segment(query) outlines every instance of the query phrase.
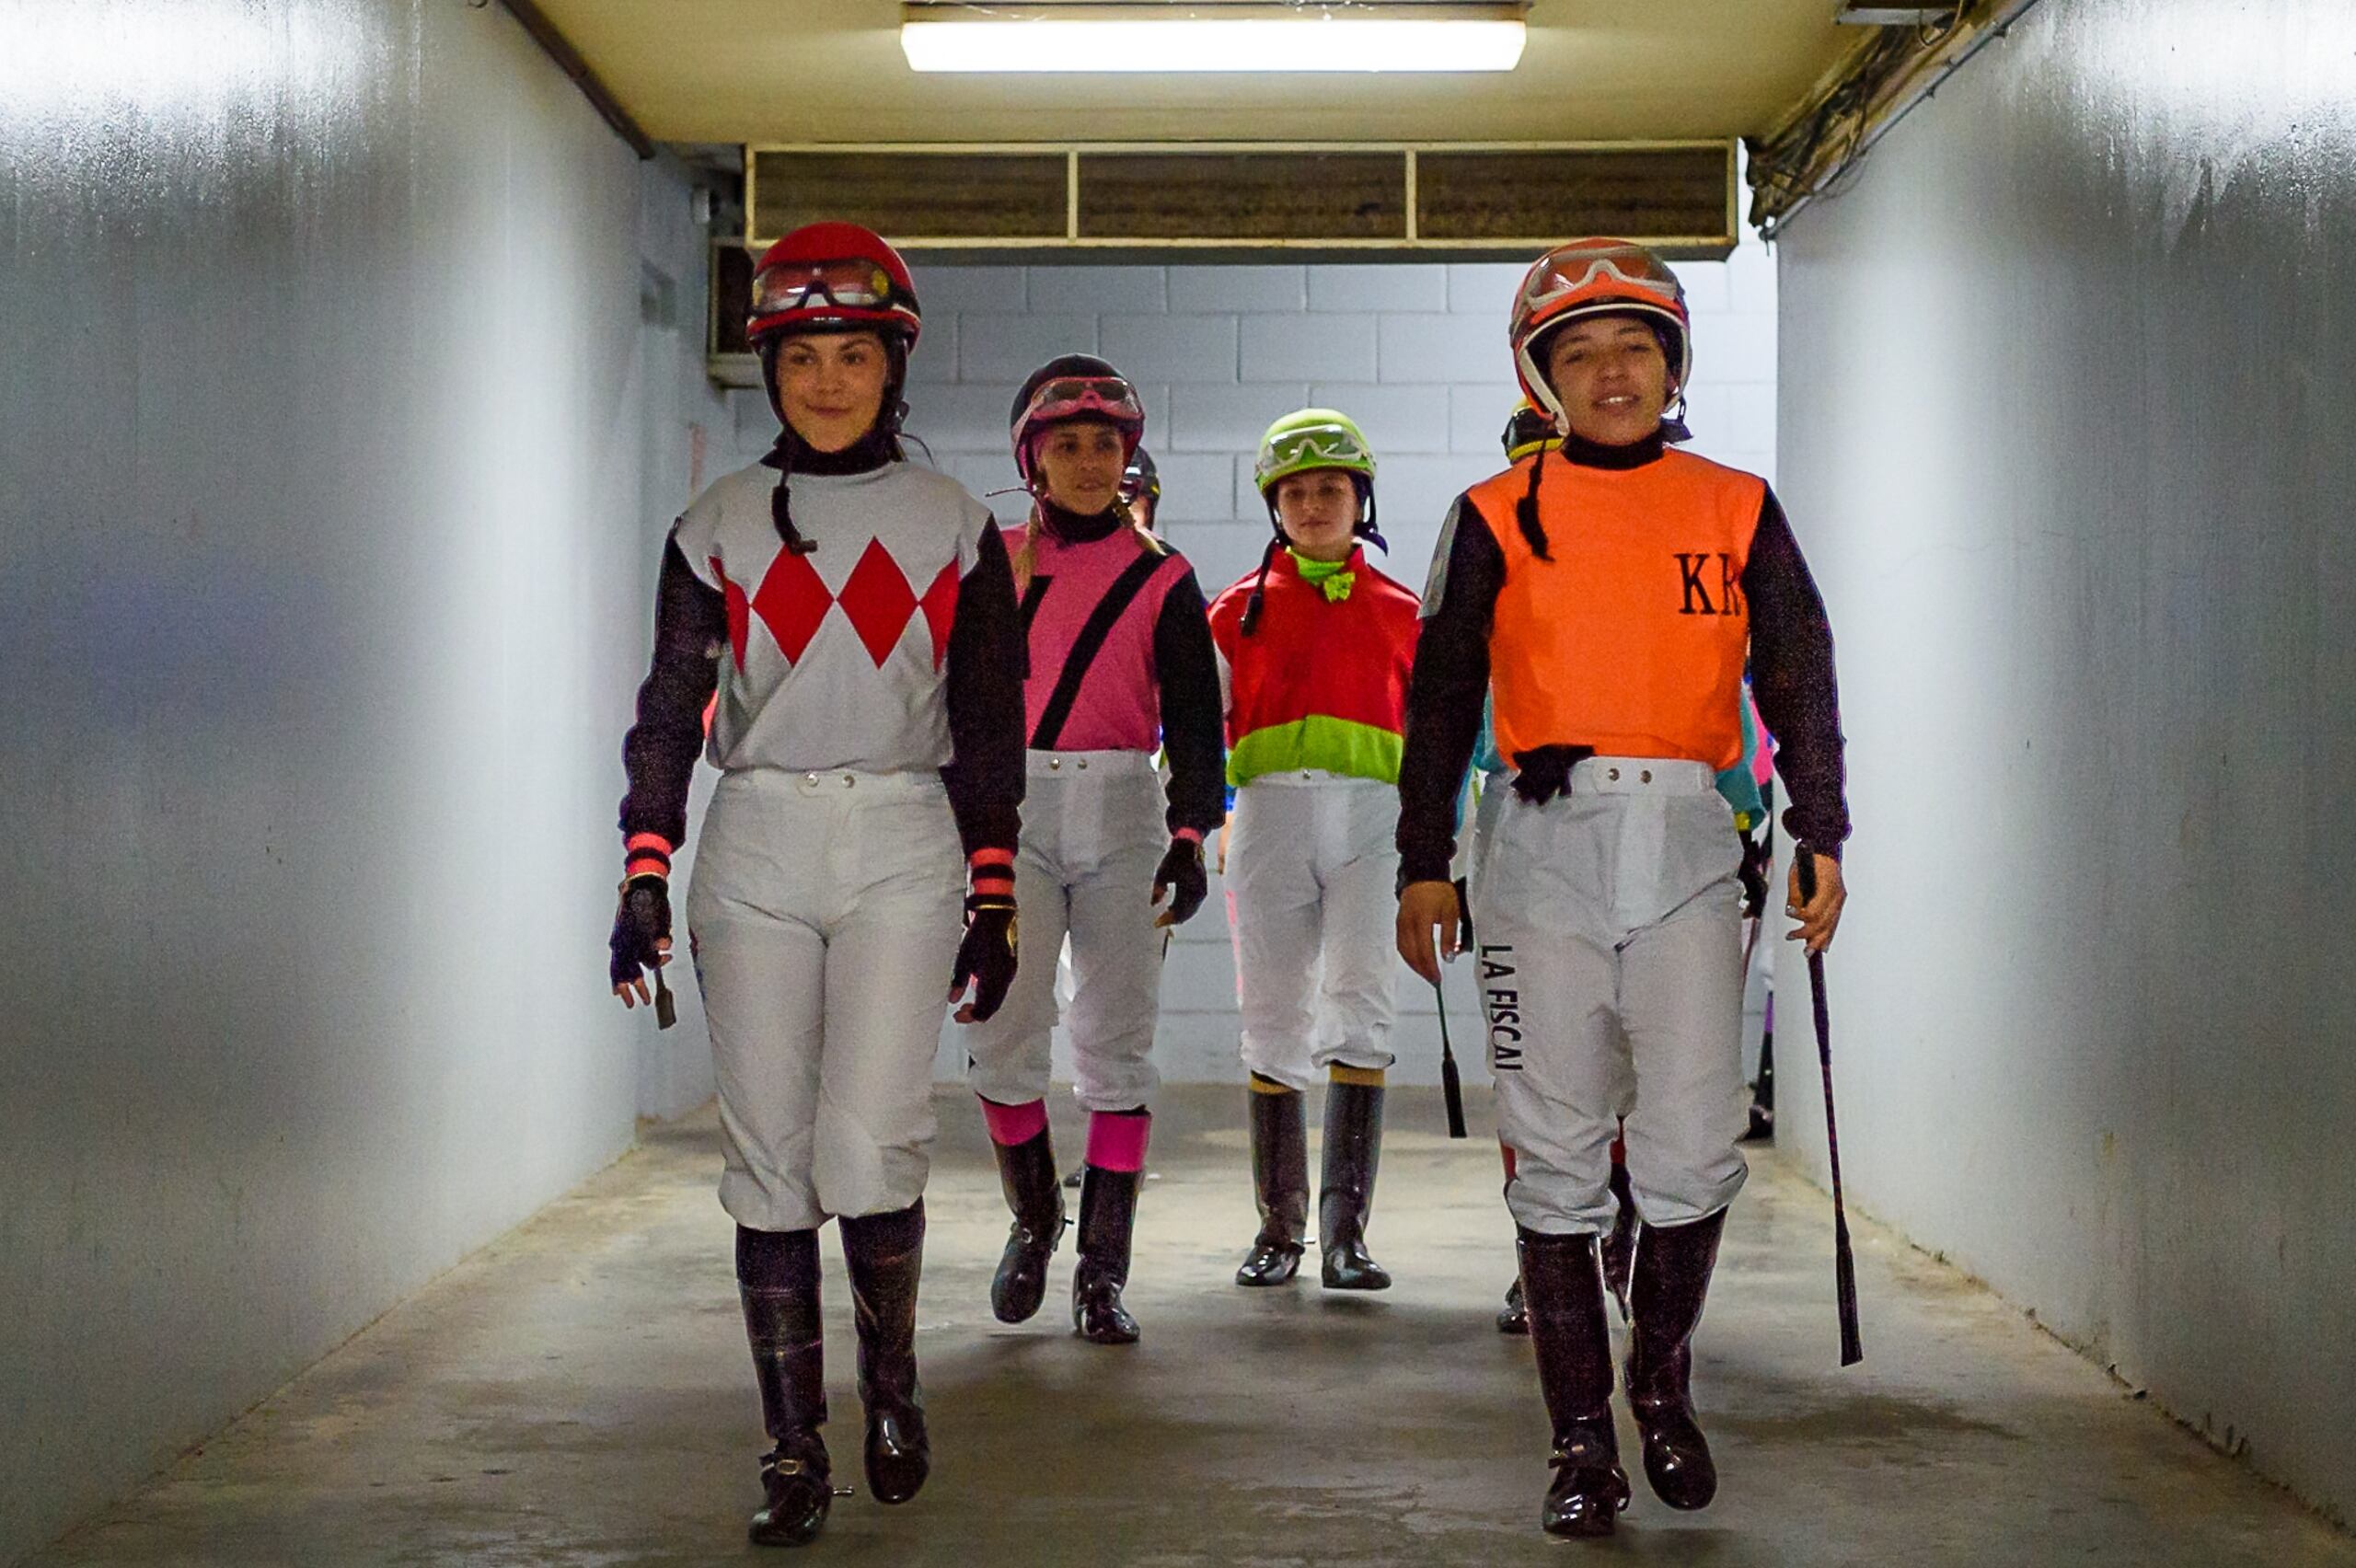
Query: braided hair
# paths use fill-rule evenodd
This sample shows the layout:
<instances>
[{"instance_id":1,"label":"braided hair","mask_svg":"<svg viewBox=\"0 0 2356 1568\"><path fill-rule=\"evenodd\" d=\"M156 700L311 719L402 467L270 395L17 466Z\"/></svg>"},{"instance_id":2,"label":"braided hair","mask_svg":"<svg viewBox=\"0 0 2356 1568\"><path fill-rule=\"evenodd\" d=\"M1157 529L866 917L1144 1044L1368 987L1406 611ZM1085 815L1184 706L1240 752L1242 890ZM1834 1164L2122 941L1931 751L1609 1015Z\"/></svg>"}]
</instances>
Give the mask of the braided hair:
<instances>
[{"instance_id":1,"label":"braided hair","mask_svg":"<svg viewBox=\"0 0 2356 1568\"><path fill-rule=\"evenodd\" d=\"M1516 513L1519 528L1537 559L1551 560L1548 539L1539 517L1538 499L1542 467L1549 449L1542 444L1530 467L1527 489L1516 504Z\"/></svg>"}]
</instances>

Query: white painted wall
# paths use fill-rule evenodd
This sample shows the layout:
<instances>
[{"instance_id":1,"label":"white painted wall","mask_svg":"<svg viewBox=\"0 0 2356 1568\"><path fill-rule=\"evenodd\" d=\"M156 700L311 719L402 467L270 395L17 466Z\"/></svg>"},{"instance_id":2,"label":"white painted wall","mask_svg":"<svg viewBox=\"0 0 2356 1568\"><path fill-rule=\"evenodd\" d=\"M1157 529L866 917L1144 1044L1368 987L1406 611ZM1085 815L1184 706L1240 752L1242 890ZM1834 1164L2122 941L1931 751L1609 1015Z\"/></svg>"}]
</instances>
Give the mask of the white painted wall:
<instances>
[{"instance_id":1,"label":"white painted wall","mask_svg":"<svg viewBox=\"0 0 2356 1568\"><path fill-rule=\"evenodd\" d=\"M0 4L0 779L12 810L9 953L0 1030L0 1561L32 1547L224 1423L414 1288L626 1147L641 1097L641 1035L605 995L604 944L618 870L618 741L646 648L655 548L684 490L685 422L720 406L699 390L699 306L685 301L682 336L640 323L641 248L684 280L700 279L677 171L642 168L502 10L419 0L90 0Z\"/></svg>"},{"instance_id":2,"label":"white painted wall","mask_svg":"<svg viewBox=\"0 0 2356 1568\"><path fill-rule=\"evenodd\" d=\"M1855 808L1849 917L1831 963L1845 1179L1853 1199L1959 1262L2199 1429L2343 1520L2356 1514L2356 824L2349 797L2356 765L2356 16L2339 0L2073 0L2040 6L1880 144L1842 196L1799 215L1783 246L1783 490L1837 628ZM1785 1126L1820 1151L1820 1119L1796 1064L1786 1071Z\"/></svg>"},{"instance_id":3,"label":"white painted wall","mask_svg":"<svg viewBox=\"0 0 2356 1568\"><path fill-rule=\"evenodd\" d=\"M945 467L980 493L1016 484L1006 436L1011 402L1022 377L1058 352L1101 352L1138 383L1149 407L1149 443L1165 485L1160 522L1212 594L1255 566L1269 527L1250 476L1259 434L1275 416L1311 401L1341 408L1361 421L1378 448L1380 523L1394 548L1387 570L1419 591L1446 508L1461 490L1503 467L1499 435L1516 397L1505 329L1521 263L1471 265L918 268L925 333L911 367L911 424ZM1694 450L1773 477L1777 279L1765 248L1750 241L1727 262L1680 266L1695 311ZM1156 1058L1172 1081L1240 1081L1233 969L1217 880L1209 901L1170 947ZM1430 990L1402 965L1398 1082L1437 1083L1439 1030ZM1449 1008L1463 1066L1474 1078L1484 1074L1469 973L1451 978ZM737 393L739 461L766 449L775 421L759 393ZM964 1063L953 1025L945 1030L939 1072L956 1078ZM992 502L1008 523L1024 516L1023 497L1002 494ZM1057 1077L1069 1075L1060 1041Z\"/></svg>"}]
</instances>

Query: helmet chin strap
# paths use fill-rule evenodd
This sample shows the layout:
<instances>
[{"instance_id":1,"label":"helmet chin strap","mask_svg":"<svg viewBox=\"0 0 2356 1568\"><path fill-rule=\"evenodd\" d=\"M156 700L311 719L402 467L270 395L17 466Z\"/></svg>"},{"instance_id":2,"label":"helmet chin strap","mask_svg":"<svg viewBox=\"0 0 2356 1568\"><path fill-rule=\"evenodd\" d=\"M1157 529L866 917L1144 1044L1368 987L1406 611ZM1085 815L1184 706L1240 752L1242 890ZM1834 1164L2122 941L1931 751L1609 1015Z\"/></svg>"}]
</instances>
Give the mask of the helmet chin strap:
<instances>
[{"instance_id":1,"label":"helmet chin strap","mask_svg":"<svg viewBox=\"0 0 2356 1568\"><path fill-rule=\"evenodd\" d=\"M1548 378L1539 369L1530 352L1529 345L1525 344L1518 352L1525 389L1541 413L1545 417L1558 433L1568 430L1567 416L1559 398Z\"/></svg>"},{"instance_id":2,"label":"helmet chin strap","mask_svg":"<svg viewBox=\"0 0 2356 1568\"><path fill-rule=\"evenodd\" d=\"M791 485L794 456L805 444L786 415L777 386L777 355L788 333L770 334L756 349L770 405L780 422L780 435L772 449L778 463L778 476L769 497L772 525L787 552L798 555L814 554L816 545L800 531L791 515ZM863 442L881 432L887 455L894 460L905 459L900 438L908 406L905 398L908 344L899 333L884 331L882 335L887 358L886 381L874 423L859 439Z\"/></svg>"},{"instance_id":3,"label":"helmet chin strap","mask_svg":"<svg viewBox=\"0 0 2356 1568\"><path fill-rule=\"evenodd\" d=\"M1692 441L1692 435L1685 421L1686 401L1684 391L1680 387L1673 394L1670 407L1665 409L1659 427L1662 439L1667 444L1678 444Z\"/></svg>"}]
</instances>

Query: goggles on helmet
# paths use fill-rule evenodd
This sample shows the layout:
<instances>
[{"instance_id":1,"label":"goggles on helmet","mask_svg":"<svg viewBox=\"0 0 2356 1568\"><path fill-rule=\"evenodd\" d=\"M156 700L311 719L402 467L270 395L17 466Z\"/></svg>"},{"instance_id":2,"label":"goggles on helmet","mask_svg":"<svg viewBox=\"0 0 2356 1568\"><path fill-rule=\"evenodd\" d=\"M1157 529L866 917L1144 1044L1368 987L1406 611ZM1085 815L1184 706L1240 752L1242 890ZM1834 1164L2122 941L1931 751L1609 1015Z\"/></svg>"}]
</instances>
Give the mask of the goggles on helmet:
<instances>
[{"instance_id":1,"label":"goggles on helmet","mask_svg":"<svg viewBox=\"0 0 2356 1568\"><path fill-rule=\"evenodd\" d=\"M1565 249L1551 254L1524 279L1517 312L1526 318L1564 297L1608 281L1625 287L1634 298L1652 300L1670 308L1682 307L1682 289L1672 271L1648 249L1632 245L1577 250Z\"/></svg>"},{"instance_id":2,"label":"goggles on helmet","mask_svg":"<svg viewBox=\"0 0 2356 1568\"><path fill-rule=\"evenodd\" d=\"M885 310L902 302L889 271L877 262L860 257L805 262L781 261L758 273L753 281L751 315L756 318L788 311L809 309L821 303L848 309Z\"/></svg>"},{"instance_id":3,"label":"goggles on helmet","mask_svg":"<svg viewBox=\"0 0 2356 1568\"><path fill-rule=\"evenodd\" d=\"M1121 377L1057 378L1040 385L1025 407L1022 422L1024 428L1091 414L1101 416L1119 423L1142 425L1146 415L1133 386Z\"/></svg>"},{"instance_id":4,"label":"goggles on helmet","mask_svg":"<svg viewBox=\"0 0 2356 1568\"><path fill-rule=\"evenodd\" d=\"M1255 464L1262 490L1276 479L1294 473L1321 468L1343 469L1372 477L1374 455L1354 432L1336 425L1322 425L1284 432L1268 440Z\"/></svg>"}]
</instances>

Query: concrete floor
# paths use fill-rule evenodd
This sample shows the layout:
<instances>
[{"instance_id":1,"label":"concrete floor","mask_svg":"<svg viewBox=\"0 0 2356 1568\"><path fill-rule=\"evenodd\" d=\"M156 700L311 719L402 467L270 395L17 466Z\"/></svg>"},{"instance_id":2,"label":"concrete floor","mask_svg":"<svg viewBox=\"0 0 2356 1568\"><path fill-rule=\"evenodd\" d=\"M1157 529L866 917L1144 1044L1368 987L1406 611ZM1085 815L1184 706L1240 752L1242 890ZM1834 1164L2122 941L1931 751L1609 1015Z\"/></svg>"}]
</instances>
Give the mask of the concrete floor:
<instances>
[{"instance_id":1,"label":"concrete floor","mask_svg":"<svg viewBox=\"0 0 2356 1568\"><path fill-rule=\"evenodd\" d=\"M1240 1291L1228 1281L1253 1228L1237 1090L1172 1090L1159 1121L1130 1298L1147 1335L1133 1350L1092 1349L1072 1339L1057 1298L1028 1326L997 1325L986 1297L1005 1220L972 1101L945 1092L919 1341L935 1442L933 1482L905 1508L841 1498L812 1560L897 1566L1559 1563L1590 1556L1727 1567L1802 1564L2356 1564L2356 1543L2161 1417L1985 1291L1866 1223L1858 1231L1867 1362L1837 1369L1828 1201L1765 1155L1738 1208L1699 1351L1697 1391L1725 1477L1718 1503L1699 1516L1672 1516L1643 1489L1611 1544L1551 1544L1536 1529L1546 1437L1527 1343L1496 1335L1490 1319L1511 1264L1494 1144L1446 1142L1435 1096L1394 1092L1373 1241L1400 1283L1381 1297ZM762 1444L730 1267L730 1227L714 1201L715 1128L709 1113L652 1131L645 1147L405 1304L117 1509L31 1560L34 1564L694 1564L768 1557L743 1543ZM829 1232L831 1436L839 1479L857 1479L860 1435L846 1294Z\"/></svg>"}]
</instances>

